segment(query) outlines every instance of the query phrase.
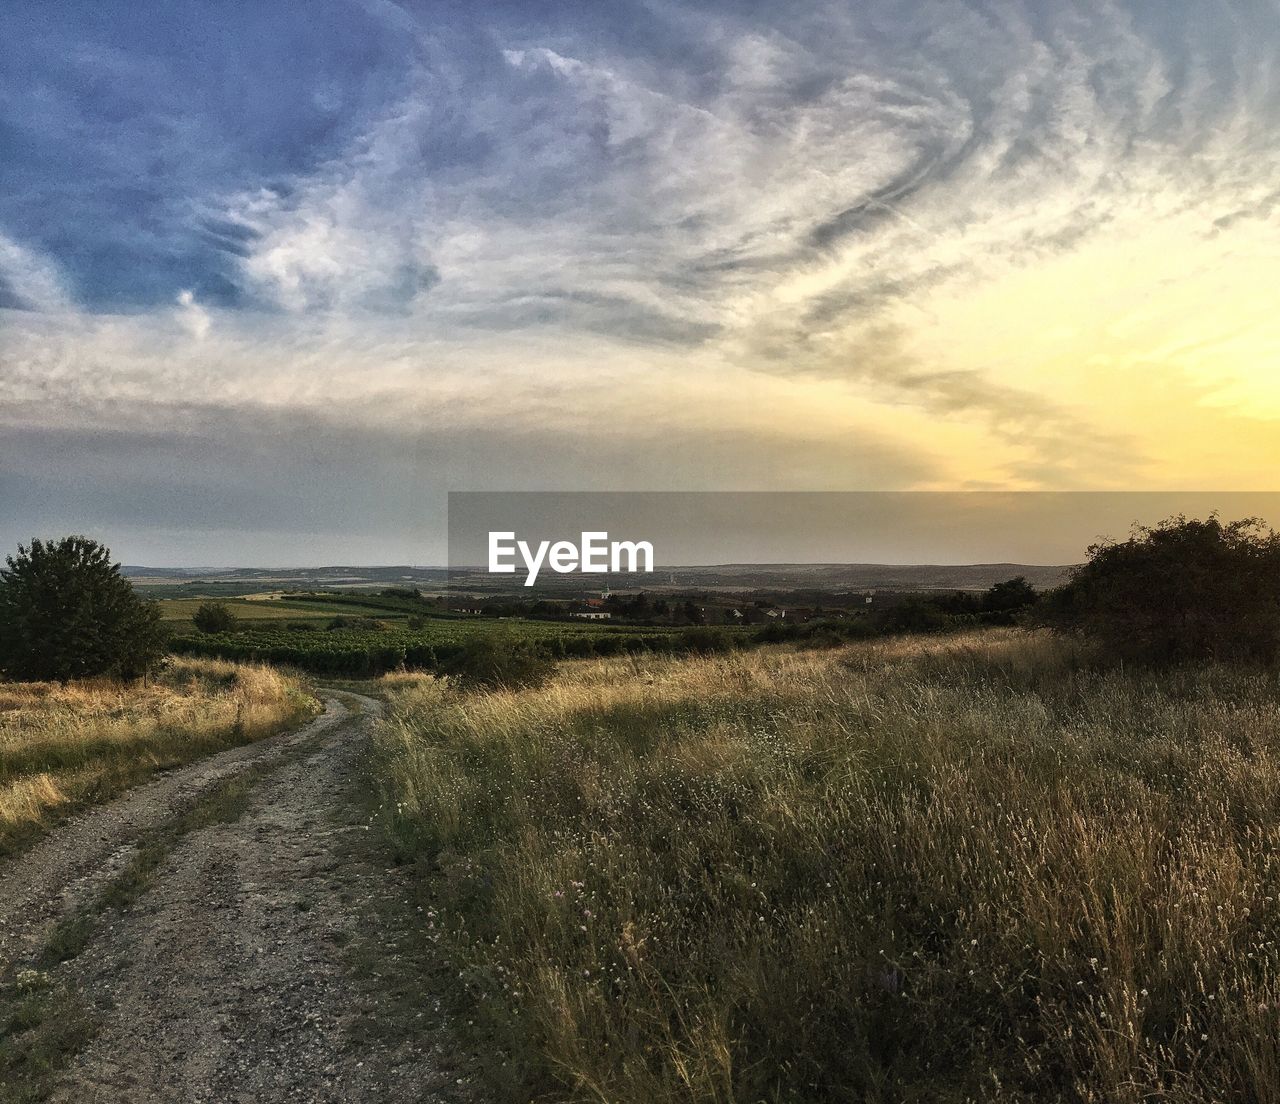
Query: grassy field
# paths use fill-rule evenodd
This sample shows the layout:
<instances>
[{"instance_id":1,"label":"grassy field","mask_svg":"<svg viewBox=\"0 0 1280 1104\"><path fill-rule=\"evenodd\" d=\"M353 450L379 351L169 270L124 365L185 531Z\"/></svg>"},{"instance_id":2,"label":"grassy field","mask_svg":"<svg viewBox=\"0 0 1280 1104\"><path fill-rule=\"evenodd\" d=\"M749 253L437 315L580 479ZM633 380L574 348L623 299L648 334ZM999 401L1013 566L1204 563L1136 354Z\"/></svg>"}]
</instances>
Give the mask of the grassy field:
<instances>
[{"instance_id":1,"label":"grassy field","mask_svg":"<svg viewBox=\"0 0 1280 1104\"><path fill-rule=\"evenodd\" d=\"M215 600L223 603L238 620L255 624L275 622L311 622L322 624L337 616L356 616L365 614L383 619L395 619L398 615L402 621L406 615L371 609L353 609L349 606L334 603L291 601L263 598L166 598L157 600L162 620L178 632L193 631L192 619L200 606L208 601Z\"/></svg>"},{"instance_id":2,"label":"grassy field","mask_svg":"<svg viewBox=\"0 0 1280 1104\"><path fill-rule=\"evenodd\" d=\"M160 770L272 734L314 713L315 704L292 680L272 670L213 660L177 659L147 687L97 680L61 685L54 683L0 683L0 855L15 848L57 819L83 805L106 799Z\"/></svg>"},{"instance_id":3,"label":"grassy field","mask_svg":"<svg viewBox=\"0 0 1280 1104\"><path fill-rule=\"evenodd\" d=\"M1093 667L1068 643L1009 630L971 636L893 640L816 653L772 648L714 658L631 657L565 664L555 683L538 690L462 695L424 677L395 679L374 756L383 818L402 854L419 863L424 940L438 948L487 1054L495 1100L548 1097L622 1104L968 1100L1129 1102L1280 1101L1280 682L1275 671L1211 666L1153 673Z\"/></svg>"},{"instance_id":4,"label":"grassy field","mask_svg":"<svg viewBox=\"0 0 1280 1104\"><path fill-rule=\"evenodd\" d=\"M428 618L419 630L393 623L371 628L301 631L297 627L263 622L216 634L193 633L171 640L170 649L177 654L213 657L239 661L272 663L327 677L370 677L404 668L435 671L465 650L468 642L483 636L516 646L527 642L554 657L618 654L625 651L671 650L690 645L680 629L587 622L549 622L533 620L480 618L460 619ZM744 630L716 630L712 635L727 647L734 636L746 643Z\"/></svg>"}]
</instances>

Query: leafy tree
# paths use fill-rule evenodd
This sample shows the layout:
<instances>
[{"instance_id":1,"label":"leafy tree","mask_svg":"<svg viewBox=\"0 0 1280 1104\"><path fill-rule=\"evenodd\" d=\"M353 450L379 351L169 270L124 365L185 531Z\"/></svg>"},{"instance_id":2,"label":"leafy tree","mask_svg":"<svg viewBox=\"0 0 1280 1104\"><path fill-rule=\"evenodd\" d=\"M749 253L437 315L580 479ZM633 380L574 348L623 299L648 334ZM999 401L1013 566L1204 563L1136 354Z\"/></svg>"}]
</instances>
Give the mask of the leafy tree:
<instances>
[{"instance_id":1,"label":"leafy tree","mask_svg":"<svg viewBox=\"0 0 1280 1104\"><path fill-rule=\"evenodd\" d=\"M0 570L0 668L8 677L21 680L66 680L107 674L127 678L142 677L164 654L165 638L156 604L140 599L104 546L84 536L70 536L51 542L36 540L6 558L7 569Z\"/></svg>"},{"instance_id":2,"label":"leafy tree","mask_svg":"<svg viewBox=\"0 0 1280 1104\"><path fill-rule=\"evenodd\" d=\"M1013 612L1035 604L1038 599L1038 593L1023 575L997 583L988 589L983 598L983 608L989 612Z\"/></svg>"},{"instance_id":3,"label":"leafy tree","mask_svg":"<svg viewBox=\"0 0 1280 1104\"><path fill-rule=\"evenodd\" d=\"M236 624L236 617L227 605L222 602L212 601L201 603L193 617L193 624L198 631L209 634L226 632L233 630Z\"/></svg>"},{"instance_id":4,"label":"leafy tree","mask_svg":"<svg viewBox=\"0 0 1280 1104\"><path fill-rule=\"evenodd\" d=\"M1215 515L1204 521L1177 516L1152 528L1138 527L1125 542L1105 542L1089 547L1089 561L1077 569L1070 583L1049 595L1038 618L1046 625L1094 639L1115 656L1153 662L1206 658L1273 658L1280 653L1280 537L1254 518L1223 524Z\"/></svg>"},{"instance_id":5,"label":"leafy tree","mask_svg":"<svg viewBox=\"0 0 1280 1104\"><path fill-rule=\"evenodd\" d=\"M1023 612L1035 606L1040 596L1033 586L1022 575L1006 581L996 583L982 596L981 607L988 623L1001 624L1016 624Z\"/></svg>"}]
</instances>

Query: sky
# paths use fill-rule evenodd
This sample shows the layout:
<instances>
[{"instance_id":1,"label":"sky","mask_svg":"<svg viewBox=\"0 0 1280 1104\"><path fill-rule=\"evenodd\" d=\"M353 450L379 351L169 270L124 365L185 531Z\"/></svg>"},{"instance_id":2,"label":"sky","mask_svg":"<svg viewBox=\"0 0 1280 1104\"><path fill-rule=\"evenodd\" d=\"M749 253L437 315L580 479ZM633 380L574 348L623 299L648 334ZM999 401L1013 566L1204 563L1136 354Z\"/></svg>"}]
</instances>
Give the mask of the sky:
<instances>
[{"instance_id":1,"label":"sky","mask_svg":"<svg viewBox=\"0 0 1280 1104\"><path fill-rule=\"evenodd\" d=\"M1280 5L1275 0L1120 2L1093 0L518 2L10 0L0 7L0 547L73 530L105 539L125 562L160 565L440 562L446 491L1274 490L1280 438Z\"/></svg>"}]
</instances>

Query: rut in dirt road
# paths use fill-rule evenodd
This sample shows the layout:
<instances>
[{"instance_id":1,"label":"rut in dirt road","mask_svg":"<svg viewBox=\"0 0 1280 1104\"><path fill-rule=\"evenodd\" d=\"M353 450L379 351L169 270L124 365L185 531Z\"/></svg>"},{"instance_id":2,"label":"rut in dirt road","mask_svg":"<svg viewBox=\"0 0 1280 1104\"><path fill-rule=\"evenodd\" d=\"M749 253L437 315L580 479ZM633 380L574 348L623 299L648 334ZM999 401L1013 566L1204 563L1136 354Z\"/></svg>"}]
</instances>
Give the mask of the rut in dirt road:
<instances>
[{"instance_id":1,"label":"rut in dirt road","mask_svg":"<svg viewBox=\"0 0 1280 1104\"><path fill-rule=\"evenodd\" d=\"M347 717L348 711L334 699L327 700L324 714L299 730L224 751L165 774L130 791L111 803L87 810L0 867L0 975L35 952L58 920L90 899L130 861L141 835L172 821L213 787L273 761L315 738Z\"/></svg>"},{"instance_id":2,"label":"rut in dirt road","mask_svg":"<svg viewBox=\"0 0 1280 1104\"><path fill-rule=\"evenodd\" d=\"M353 975L347 943L374 928L378 902L397 890L394 878L374 853L362 809L359 763L378 703L344 694L358 714L330 699L325 717L294 739L266 752L268 761L231 819L192 828L176 838L136 900L97 932L74 958L61 966L91 1008L97 1032L59 1075L51 1099L63 1104L216 1101L406 1102L456 1100L454 1080L441 1073L439 1056L421 1039L432 1031L428 1020L414 1033L352 1033L357 1018L377 1020L377 1009L369 1009L370 993Z\"/></svg>"}]
</instances>

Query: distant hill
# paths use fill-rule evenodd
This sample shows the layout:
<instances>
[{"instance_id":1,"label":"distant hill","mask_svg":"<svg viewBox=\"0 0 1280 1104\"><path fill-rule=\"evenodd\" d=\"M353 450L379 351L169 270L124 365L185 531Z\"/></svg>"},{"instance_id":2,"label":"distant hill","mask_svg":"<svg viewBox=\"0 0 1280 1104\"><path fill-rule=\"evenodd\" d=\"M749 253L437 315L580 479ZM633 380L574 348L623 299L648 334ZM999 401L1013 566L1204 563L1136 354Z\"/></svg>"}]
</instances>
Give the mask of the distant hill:
<instances>
[{"instance_id":1,"label":"distant hill","mask_svg":"<svg viewBox=\"0 0 1280 1104\"><path fill-rule=\"evenodd\" d=\"M299 589L316 589L321 590L400 587L415 587L426 590L440 590L448 587L449 573L445 568L417 567L402 565L363 567L339 565L314 568L155 568L138 565L122 565L122 573L143 593L175 597L196 595L226 597L264 591Z\"/></svg>"},{"instance_id":2,"label":"distant hill","mask_svg":"<svg viewBox=\"0 0 1280 1104\"><path fill-rule=\"evenodd\" d=\"M1022 575L1039 590L1054 587L1066 581L1072 569L1070 565L1032 565L1012 563L965 565L809 564L777 564L765 565L735 564L706 567L675 569L678 577L686 576L692 581L756 588L769 587L816 588L839 590L985 590L995 583Z\"/></svg>"},{"instance_id":3,"label":"distant hill","mask_svg":"<svg viewBox=\"0 0 1280 1104\"><path fill-rule=\"evenodd\" d=\"M984 590L996 583L1021 575L1041 590L1064 583L1072 567L1000 563L965 565L804 564L734 564L661 568L653 573L604 576L541 575L539 592L579 591L606 583L616 589L676 590L689 589L737 591L750 590L899 591ZM511 577L497 578L480 570L400 565L364 567L338 565L318 568L153 568L128 564L122 571L142 590L173 593L170 588L213 593L250 592L256 589L336 589L405 586L437 591L450 585L467 590L501 592L520 589Z\"/></svg>"}]
</instances>

